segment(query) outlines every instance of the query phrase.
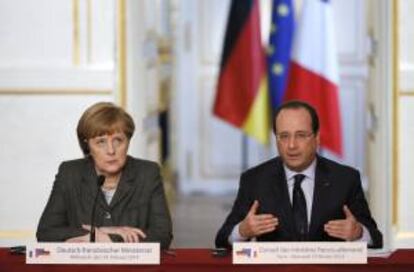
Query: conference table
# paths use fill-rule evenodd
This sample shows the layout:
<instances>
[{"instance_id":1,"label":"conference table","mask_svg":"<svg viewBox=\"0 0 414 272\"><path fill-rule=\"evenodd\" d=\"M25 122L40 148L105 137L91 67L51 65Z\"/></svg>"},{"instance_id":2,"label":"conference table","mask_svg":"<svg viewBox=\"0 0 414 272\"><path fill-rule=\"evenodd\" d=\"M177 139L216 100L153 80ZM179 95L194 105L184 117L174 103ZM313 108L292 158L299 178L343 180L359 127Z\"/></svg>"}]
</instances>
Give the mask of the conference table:
<instances>
[{"instance_id":1,"label":"conference table","mask_svg":"<svg viewBox=\"0 0 414 272\"><path fill-rule=\"evenodd\" d=\"M132 271L139 272L143 271L178 272L210 272L214 271L261 272L273 271L288 272L324 272L333 271L337 272L354 271L388 271L392 272L407 271L414 272L414 249L397 250L387 257L369 257L368 264L348 265L317 265L313 264L293 265L233 265L231 256L217 257L212 255L211 249L177 249L161 253L161 265L53 265L25 264L25 255L15 255L9 252L8 248L0 248L0 272L67 272L71 271L78 272L121 272Z\"/></svg>"}]
</instances>

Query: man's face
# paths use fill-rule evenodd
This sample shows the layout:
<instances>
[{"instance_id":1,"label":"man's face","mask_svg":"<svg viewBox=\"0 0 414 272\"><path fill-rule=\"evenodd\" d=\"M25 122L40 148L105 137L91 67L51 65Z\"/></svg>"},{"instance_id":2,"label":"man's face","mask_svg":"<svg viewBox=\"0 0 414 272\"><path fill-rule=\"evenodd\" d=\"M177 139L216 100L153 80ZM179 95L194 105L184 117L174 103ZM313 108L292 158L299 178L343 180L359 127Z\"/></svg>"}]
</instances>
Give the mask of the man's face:
<instances>
[{"instance_id":1,"label":"man's face","mask_svg":"<svg viewBox=\"0 0 414 272\"><path fill-rule=\"evenodd\" d=\"M310 165L316 156L316 152L320 142L319 133L315 135L312 130L312 122L310 114L303 108L296 109L283 109L279 114L276 120L276 141L279 154L287 167L292 170L298 172L302 171Z\"/></svg>"}]
</instances>

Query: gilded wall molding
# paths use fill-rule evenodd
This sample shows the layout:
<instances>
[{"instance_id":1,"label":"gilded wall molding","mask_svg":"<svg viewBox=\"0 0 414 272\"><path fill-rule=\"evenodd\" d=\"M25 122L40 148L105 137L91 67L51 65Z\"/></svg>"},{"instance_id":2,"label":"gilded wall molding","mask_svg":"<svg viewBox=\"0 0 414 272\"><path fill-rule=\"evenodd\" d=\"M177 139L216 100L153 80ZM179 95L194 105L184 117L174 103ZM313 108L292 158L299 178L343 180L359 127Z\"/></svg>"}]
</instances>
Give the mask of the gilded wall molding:
<instances>
[{"instance_id":1,"label":"gilded wall molding","mask_svg":"<svg viewBox=\"0 0 414 272\"><path fill-rule=\"evenodd\" d=\"M16 88L10 89L5 88L0 90L0 95L110 95L113 91L110 89L69 89L57 88L53 89L33 88L24 88L20 89Z\"/></svg>"},{"instance_id":2,"label":"gilded wall molding","mask_svg":"<svg viewBox=\"0 0 414 272\"><path fill-rule=\"evenodd\" d=\"M79 0L72 0L72 16L73 24L72 22L73 28L73 33L72 56L72 61L74 66L78 66L80 63L80 15Z\"/></svg>"},{"instance_id":3,"label":"gilded wall molding","mask_svg":"<svg viewBox=\"0 0 414 272\"><path fill-rule=\"evenodd\" d=\"M26 230L2 230L4 231L0 231L0 239L9 239L16 238L20 239L33 237L35 235L34 231Z\"/></svg>"},{"instance_id":4,"label":"gilded wall molding","mask_svg":"<svg viewBox=\"0 0 414 272\"><path fill-rule=\"evenodd\" d=\"M399 85L399 57L399 30L398 26L399 22L399 1L392 1L392 34L393 38L392 51L392 62L393 66L392 70L393 86L393 108L392 112L393 116L393 125L392 145L393 151L393 163L392 186L393 190L392 195L392 201L393 205L392 210L392 224L396 226L398 225L399 216L398 212L399 180L399 112L399 92L400 94Z\"/></svg>"},{"instance_id":5,"label":"gilded wall molding","mask_svg":"<svg viewBox=\"0 0 414 272\"><path fill-rule=\"evenodd\" d=\"M117 81L118 101L121 107L126 107L127 95L127 63L126 59L127 53L127 48L126 44L127 40L126 34L126 0L118 0L117 3L117 38L116 36L117 44L117 69L118 73L117 77Z\"/></svg>"}]
</instances>

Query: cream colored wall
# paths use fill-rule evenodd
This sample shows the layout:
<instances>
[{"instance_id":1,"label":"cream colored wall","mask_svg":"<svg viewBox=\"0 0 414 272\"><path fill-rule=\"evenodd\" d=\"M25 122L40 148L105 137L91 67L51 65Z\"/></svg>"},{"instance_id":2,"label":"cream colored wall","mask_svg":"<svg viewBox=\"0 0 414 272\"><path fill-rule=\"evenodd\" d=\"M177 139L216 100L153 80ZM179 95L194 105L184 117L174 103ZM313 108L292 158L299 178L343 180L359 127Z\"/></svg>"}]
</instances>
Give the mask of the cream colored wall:
<instances>
[{"instance_id":1,"label":"cream colored wall","mask_svg":"<svg viewBox=\"0 0 414 272\"><path fill-rule=\"evenodd\" d=\"M366 109L367 111L367 133L366 137L367 143L367 171L370 181L368 196L371 210L379 228L383 232L385 250L392 248L392 238L393 188L393 176L394 160L392 148L393 136L393 81L392 77L393 71L393 15L392 2L387 0L373 0L367 2L369 46L371 52L369 55L369 78Z\"/></svg>"},{"instance_id":2,"label":"cream colored wall","mask_svg":"<svg viewBox=\"0 0 414 272\"><path fill-rule=\"evenodd\" d=\"M384 235L386 248L393 250L397 248L414 248L414 184L411 178L414 174L414 145L412 139L414 135L414 55L412 51L414 44L414 33L411 26L412 17L410 14L414 7L414 2L409 0L382 1L372 0L370 4L370 30L372 35L374 51L370 61L371 65L368 106L370 113L370 128L368 136L368 172L373 182L369 193L373 213Z\"/></svg>"},{"instance_id":3,"label":"cream colored wall","mask_svg":"<svg viewBox=\"0 0 414 272\"><path fill-rule=\"evenodd\" d=\"M399 39L399 48L400 78L400 88L402 92L407 93L414 93L414 53L413 49L414 43L414 29L412 26L412 12L414 8L414 1L406 0L398 0L399 6L399 32L400 30Z\"/></svg>"},{"instance_id":4,"label":"cream colored wall","mask_svg":"<svg viewBox=\"0 0 414 272\"><path fill-rule=\"evenodd\" d=\"M97 101L114 101L116 97L116 78L114 57L115 41L115 7L110 0L101 1L53 0L27 1L23 0L11 1L1 0L0 5L0 35L2 39L0 46L0 111L2 130L0 137L0 181L2 185L0 192L0 245L19 244L34 239L34 233L38 220L48 198L57 168L61 161L81 157L82 155L77 145L75 129L78 118L86 107Z\"/></svg>"},{"instance_id":5,"label":"cream colored wall","mask_svg":"<svg viewBox=\"0 0 414 272\"><path fill-rule=\"evenodd\" d=\"M396 143L395 150L397 158L395 188L396 192L395 197L396 213L394 219L395 226L394 241L395 247L414 247L414 184L413 180L414 174L414 140L414 55L413 51L414 45L414 32L412 26L412 10L414 10L414 2L409 0L397 0L397 10L396 14L397 18L397 49L396 78L397 82L395 92L396 112L398 116L396 130Z\"/></svg>"},{"instance_id":6,"label":"cream colored wall","mask_svg":"<svg viewBox=\"0 0 414 272\"><path fill-rule=\"evenodd\" d=\"M139 1L131 0L18 0L14 1L0 0L0 118L1 122L0 145L0 182L2 186L0 193L0 246L23 244L33 240L38 220L48 198L59 163L64 160L82 157L77 143L75 130L78 119L86 107L97 101L114 101L127 109L132 115L136 123L137 131L130 145L130 154L144 158L159 160L159 134L157 114L159 88L158 84L156 34L151 40L146 37L147 29L156 29L158 21L156 16L162 2L154 5L152 0Z\"/></svg>"}]
</instances>

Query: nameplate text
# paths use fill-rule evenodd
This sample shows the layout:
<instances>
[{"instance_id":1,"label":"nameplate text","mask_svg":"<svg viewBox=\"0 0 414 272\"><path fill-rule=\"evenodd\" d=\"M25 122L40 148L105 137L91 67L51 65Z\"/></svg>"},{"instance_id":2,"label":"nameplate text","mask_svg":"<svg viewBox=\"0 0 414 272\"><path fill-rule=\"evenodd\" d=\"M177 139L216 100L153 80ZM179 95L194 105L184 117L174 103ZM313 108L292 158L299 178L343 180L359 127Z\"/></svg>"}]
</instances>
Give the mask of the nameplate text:
<instances>
[{"instance_id":1,"label":"nameplate text","mask_svg":"<svg viewBox=\"0 0 414 272\"><path fill-rule=\"evenodd\" d=\"M160 243L33 243L26 246L26 263L29 264L154 264L152 265L160 264Z\"/></svg>"},{"instance_id":2,"label":"nameplate text","mask_svg":"<svg viewBox=\"0 0 414 272\"><path fill-rule=\"evenodd\" d=\"M233 263L236 264L333 264L362 264L367 263L367 244L363 242L241 242L233 244Z\"/></svg>"}]
</instances>

